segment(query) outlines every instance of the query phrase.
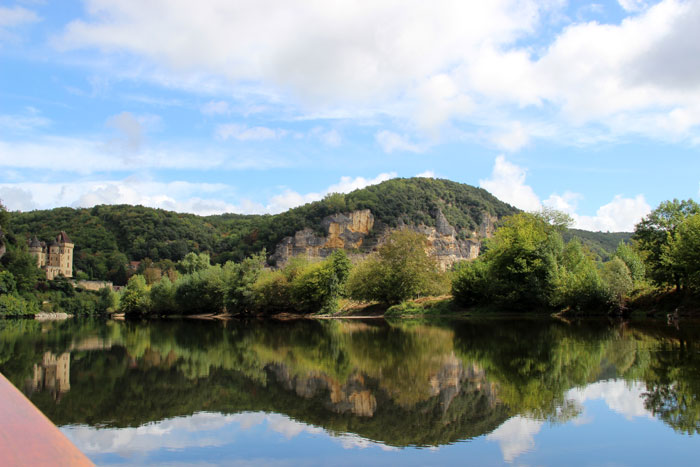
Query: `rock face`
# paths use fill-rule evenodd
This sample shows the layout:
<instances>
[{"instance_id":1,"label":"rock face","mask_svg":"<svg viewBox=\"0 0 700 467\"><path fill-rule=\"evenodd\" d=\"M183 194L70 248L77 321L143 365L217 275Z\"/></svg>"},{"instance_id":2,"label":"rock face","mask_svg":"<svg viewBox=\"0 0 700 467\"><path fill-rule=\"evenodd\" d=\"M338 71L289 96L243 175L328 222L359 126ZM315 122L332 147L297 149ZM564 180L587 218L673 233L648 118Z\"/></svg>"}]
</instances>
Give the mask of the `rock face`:
<instances>
[{"instance_id":1,"label":"rock face","mask_svg":"<svg viewBox=\"0 0 700 467\"><path fill-rule=\"evenodd\" d=\"M321 236L309 228L296 232L294 236L286 237L277 245L271 261L278 266L282 266L292 257L300 255L310 258L325 258L335 250L342 248L349 251L351 256L367 254L374 250L383 243L383 239L390 233L391 229L375 225L375 219L369 209L327 216L321 223L326 234ZM443 270L450 268L455 262L477 258L482 240L493 235L496 218L484 212L482 222L475 231L457 231L447 220L439 209L434 212L435 226L418 225L409 227L428 237L429 253L434 256ZM378 231L372 232L375 227Z\"/></svg>"}]
</instances>

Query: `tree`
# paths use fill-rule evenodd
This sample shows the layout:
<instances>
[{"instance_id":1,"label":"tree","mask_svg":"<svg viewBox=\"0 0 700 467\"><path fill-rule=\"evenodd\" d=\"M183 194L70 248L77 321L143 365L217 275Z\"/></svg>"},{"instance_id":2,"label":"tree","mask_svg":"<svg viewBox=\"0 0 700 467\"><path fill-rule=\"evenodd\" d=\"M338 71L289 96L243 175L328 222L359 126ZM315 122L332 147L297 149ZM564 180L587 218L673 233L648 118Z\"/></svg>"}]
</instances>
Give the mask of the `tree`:
<instances>
[{"instance_id":1,"label":"tree","mask_svg":"<svg viewBox=\"0 0 700 467\"><path fill-rule=\"evenodd\" d=\"M609 302L619 308L623 306L628 295L632 290L634 286L632 277L629 269L623 260L615 256L612 260L605 263L603 269L602 274L606 285Z\"/></svg>"},{"instance_id":2,"label":"tree","mask_svg":"<svg viewBox=\"0 0 700 467\"><path fill-rule=\"evenodd\" d=\"M563 248L563 242L556 226L550 225L537 215L522 213L505 218L501 227L495 231L494 237L487 242L483 260L489 263L489 275L493 285L492 290L496 301L506 304L529 308L534 307L548 306L555 285L554 281L557 270L557 258Z\"/></svg>"},{"instance_id":3,"label":"tree","mask_svg":"<svg viewBox=\"0 0 700 467\"><path fill-rule=\"evenodd\" d=\"M211 266L210 256L206 253L199 253L189 252L178 264L178 268L182 273L187 274L191 274L197 271L204 270Z\"/></svg>"},{"instance_id":4,"label":"tree","mask_svg":"<svg viewBox=\"0 0 700 467\"><path fill-rule=\"evenodd\" d=\"M643 260L635 249L627 243L621 241L618 245L614 256L621 259L625 264L629 270L632 280L636 283L642 281L645 276L645 269Z\"/></svg>"},{"instance_id":5,"label":"tree","mask_svg":"<svg viewBox=\"0 0 700 467\"><path fill-rule=\"evenodd\" d=\"M119 311L126 314L139 315L137 314L145 315L150 312L150 303L147 285L144 277L140 275L135 275L130 279L119 300Z\"/></svg>"},{"instance_id":6,"label":"tree","mask_svg":"<svg viewBox=\"0 0 700 467\"><path fill-rule=\"evenodd\" d=\"M680 290L680 272L675 266L664 261L664 255L668 248L670 241L673 237L678 226L689 216L700 214L700 205L691 199L679 201L675 199L671 201L666 201L662 203L635 226L634 238L639 244L640 248L646 255L647 271L653 281L660 285L674 285Z\"/></svg>"},{"instance_id":7,"label":"tree","mask_svg":"<svg viewBox=\"0 0 700 467\"><path fill-rule=\"evenodd\" d=\"M425 236L409 229L403 229L392 232L385 242L379 249L376 257L368 258L351 272L348 284L348 291L351 297L360 300L375 300L387 304L395 304L405 300L431 294L439 290L438 281L441 275L436 260L427 253L428 244Z\"/></svg>"},{"instance_id":8,"label":"tree","mask_svg":"<svg viewBox=\"0 0 700 467\"><path fill-rule=\"evenodd\" d=\"M695 214L685 219L677 228L675 232L668 242L668 246L662 256L663 262L673 269L678 275L681 284L695 291L700 291L700 214Z\"/></svg>"}]
</instances>

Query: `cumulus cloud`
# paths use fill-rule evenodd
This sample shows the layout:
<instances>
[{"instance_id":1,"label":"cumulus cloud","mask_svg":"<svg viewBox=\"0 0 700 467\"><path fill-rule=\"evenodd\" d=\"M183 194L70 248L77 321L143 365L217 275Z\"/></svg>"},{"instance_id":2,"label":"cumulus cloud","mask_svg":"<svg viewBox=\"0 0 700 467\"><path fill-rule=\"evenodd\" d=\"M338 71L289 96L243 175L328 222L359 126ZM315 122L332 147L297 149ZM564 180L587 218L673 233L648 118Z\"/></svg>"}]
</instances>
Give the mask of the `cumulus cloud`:
<instances>
[{"instance_id":1,"label":"cumulus cloud","mask_svg":"<svg viewBox=\"0 0 700 467\"><path fill-rule=\"evenodd\" d=\"M216 134L219 139L226 140L232 138L241 141L257 141L272 140L282 138L288 133L286 130L278 129L274 129L262 126L250 127L243 125L232 123L230 124L226 124L218 125L216 129Z\"/></svg>"},{"instance_id":2,"label":"cumulus cloud","mask_svg":"<svg viewBox=\"0 0 700 467\"><path fill-rule=\"evenodd\" d=\"M434 171L432 170L426 170L426 171L416 174L416 177L435 178L436 178L436 175Z\"/></svg>"},{"instance_id":3,"label":"cumulus cloud","mask_svg":"<svg viewBox=\"0 0 700 467\"><path fill-rule=\"evenodd\" d=\"M195 183L183 181L161 182L135 177L131 177L121 180L78 181L62 183L21 182L11 183L0 183L0 198L8 209L13 210L49 209L57 206L90 207L100 204L121 204L140 205L180 212L187 212L202 215L230 213L253 214L275 214L311 202L320 200L329 193L345 193L396 177L396 173L380 173L375 178L355 177L342 177L338 182L321 191L302 194L288 188L264 201L256 201L240 196L235 186L219 183Z\"/></svg>"},{"instance_id":4,"label":"cumulus cloud","mask_svg":"<svg viewBox=\"0 0 700 467\"><path fill-rule=\"evenodd\" d=\"M353 177L343 176L339 182L330 186L321 192L317 193L313 192L304 194L288 189L282 193L272 197L266 207L266 212L273 213L283 212L291 208L315 201L321 200L326 195L330 193L346 193L385 181L397 177L394 171L389 173L382 173L371 179L360 177Z\"/></svg>"},{"instance_id":5,"label":"cumulus cloud","mask_svg":"<svg viewBox=\"0 0 700 467\"><path fill-rule=\"evenodd\" d=\"M7 209L15 211L27 211L36 209L36 205L33 199L32 192L24 188L10 185L3 186L0 186L0 200Z\"/></svg>"},{"instance_id":6,"label":"cumulus cloud","mask_svg":"<svg viewBox=\"0 0 700 467\"><path fill-rule=\"evenodd\" d=\"M409 119L417 129L430 131L453 120L492 125L483 115L511 117L522 108L532 108L557 125L559 133L548 136L576 144L587 142L592 127L612 138L628 133L661 139L696 138L700 121L700 103L687 92L700 87L699 44L696 38L700 1L663 0L650 7L644 0L619 0L621 7L631 13L617 25L562 18L566 2L540 2L533 0L495 0L483 3L446 0L428 4L419 0L385 0L358 4L349 1L296 4L270 0L243 7L224 0L213 0L201 5L156 0L145 5L137 0L87 0L87 19L73 20L53 43L61 49L93 49L122 52L137 64L132 76L143 77L143 70L169 86L179 82L188 89L248 90L277 102L299 105L302 113L321 111L354 117L380 114ZM522 126L497 137L505 150L516 150L527 142ZM534 48L529 41L545 29L555 30L548 43ZM659 120L679 127L670 135L658 126Z\"/></svg>"},{"instance_id":7,"label":"cumulus cloud","mask_svg":"<svg viewBox=\"0 0 700 467\"><path fill-rule=\"evenodd\" d=\"M504 156L497 156L490 179L479 180L479 185L507 203L526 211L536 211L546 206L568 213L573 219L575 228L593 231L608 231L617 232L634 230L634 225L650 212L651 208L646 201L643 195L639 194L633 198L626 198L621 195L615 196L613 200L598 209L595 216L581 215L577 213L578 203L584 197L580 194L568 191L561 195L554 193L543 201L526 182L527 171L523 168L506 160Z\"/></svg>"},{"instance_id":8,"label":"cumulus cloud","mask_svg":"<svg viewBox=\"0 0 700 467\"><path fill-rule=\"evenodd\" d=\"M385 153L391 153L395 151L404 152L416 152L414 153L422 152L424 149L417 144L410 142L406 136L402 136L396 133L386 130L382 130L375 135L375 139Z\"/></svg>"},{"instance_id":9,"label":"cumulus cloud","mask_svg":"<svg viewBox=\"0 0 700 467\"><path fill-rule=\"evenodd\" d=\"M526 174L526 170L518 166L507 161L504 156L497 156L491 178L478 181L480 186L493 194L500 199L514 206L524 210L531 211L539 210L541 206L540 199L529 185L525 184Z\"/></svg>"},{"instance_id":10,"label":"cumulus cloud","mask_svg":"<svg viewBox=\"0 0 700 467\"><path fill-rule=\"evenodd\" d=\"M630 231L634 230L634 225L637 223L651 211L651 207L646 201L643 195L639 194L633 198L625 198L618 194L611 202L600 207L597 211L595 216L590 216L574 215L575 225L579 228L594 231Z\"/></svg>"},{"instance_id":11,"label":"cumulus cloud","mask_svg":"<svg viewBox=\"0 0 700 467\"><path fill-rule=\"evenodd\" d=\"M526 130L520 122L513 122L510 126L503 131L495 134L492 137L492 141L501 149L511 152L517 151L527 145L530 141L530 136Z\"/></svg>"}]
</instances>

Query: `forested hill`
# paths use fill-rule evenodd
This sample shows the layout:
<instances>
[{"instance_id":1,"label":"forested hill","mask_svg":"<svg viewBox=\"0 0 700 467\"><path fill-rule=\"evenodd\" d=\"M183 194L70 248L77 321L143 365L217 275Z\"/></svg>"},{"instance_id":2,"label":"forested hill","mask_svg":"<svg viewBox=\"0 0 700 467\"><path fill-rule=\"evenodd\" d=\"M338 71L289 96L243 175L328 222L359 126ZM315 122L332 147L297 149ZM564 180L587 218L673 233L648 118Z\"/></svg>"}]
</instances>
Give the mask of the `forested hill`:
<instances>
[{"instance_id":1,"label":"forested hill","mask_svg":"<svg viewBox=\"0 0 700 467\"><path fill-rule=\"evenodd\" d=\"M440 209L451 225L458 229L474 230L480 222L484 212L500 217L515 213L517 209L499 200L483 189L442 179L412 178L408 179L394 179L346 194L331 194L322 200L304 205L276 215L248 215L226 214L206 217L138 206L120 205L103 205L85 209L60 208L11 214L10 229L15 236L27 238L36 234L40 240L48 241L62 230L68 232L75 244L75 269L84 271L93 278L110 279L128 261L137 261L147 258L157 261L167 260L178 261L189 251L210 253L214 261L239 260L264 248L271 253L280 240L304 228L320 229L322 219L328 215L362 209L370 209L375 217L376 227L419 224L434 225L435 210Z\"/></svg>"}]
</instances>

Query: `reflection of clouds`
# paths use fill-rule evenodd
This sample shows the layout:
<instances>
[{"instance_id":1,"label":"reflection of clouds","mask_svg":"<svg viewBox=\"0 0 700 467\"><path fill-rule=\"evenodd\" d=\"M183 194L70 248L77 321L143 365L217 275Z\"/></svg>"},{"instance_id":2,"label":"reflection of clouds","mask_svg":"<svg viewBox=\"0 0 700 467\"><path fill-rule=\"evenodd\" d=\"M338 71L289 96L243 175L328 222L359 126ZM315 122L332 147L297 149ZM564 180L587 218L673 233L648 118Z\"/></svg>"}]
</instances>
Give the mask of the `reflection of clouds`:
<instances>
[{"instance_id":1,"label":"reflection of clouds","mask_svg":"<svg viewBox=\"0 0 700 467\"><path fill-rule=\"evenodd\" d=\"M543 422L526 418L519 415L508 420L486 437L487 440L498 441L505 461L510 463L518 456L525 452L532 450L535 446L534 437L540 430Z\"/></svg>"},{"instance_id":2,"label":"reflection of clouds","mask_svg":"<svg viewBox=\"0 0 700 467\"><path fill-rule=\"evenodd\" d=\"M644 406L643 394L646 390L646 386L639 382L629 383L621 380L599 382L589 385L584 388L576 388L569 391L566 395L567 399L572 399L582 404L588 400L592 400L603 399L607 406L613 411L624 415L627 419L631 419L635 417L644 417L653 418L652 415Z\"/></svg>"},{"instance_id":3,"label":"reflection of clouds","mask_svg":"<svg viewBox=\"0 0 700 467\"><path fill-rule=\"evenodd\" d=\"M87 454L116 454L122 457L129 457L138 453L143 454L161 449L175 449L180 450L189 448L222 446L236 441L231 437L231 430L223 430L234 423L233 431L246 431L254 427L262 425L269 430L290 439L304 433L313 435L328 434L322 428L293 420L286 416L274 413L243 413L230 415L202 412L190 416L168 419L134 428L97 428L84 425L61 426L61 431L80 449ZM395 450L395 448L371 441L354 434L343 434L330 439L336 440L346 449L363 449L369 447L378 447L384 450Z\"/></svg>"},{"instance_id":4,"label":"reflection of clouds","mask_svg":"<svg viewBox=\"0 0 700 467\"><path fill-rule=\"evenodd\" d=\"M364 449L370 447L378 447L384 451L399 451L399 448L393 446L389 446L366 439L354 434L347 433L342 435L337 436L336 439L340 441L341 444L344 449Z\"/></svg>"}]
</instances>

